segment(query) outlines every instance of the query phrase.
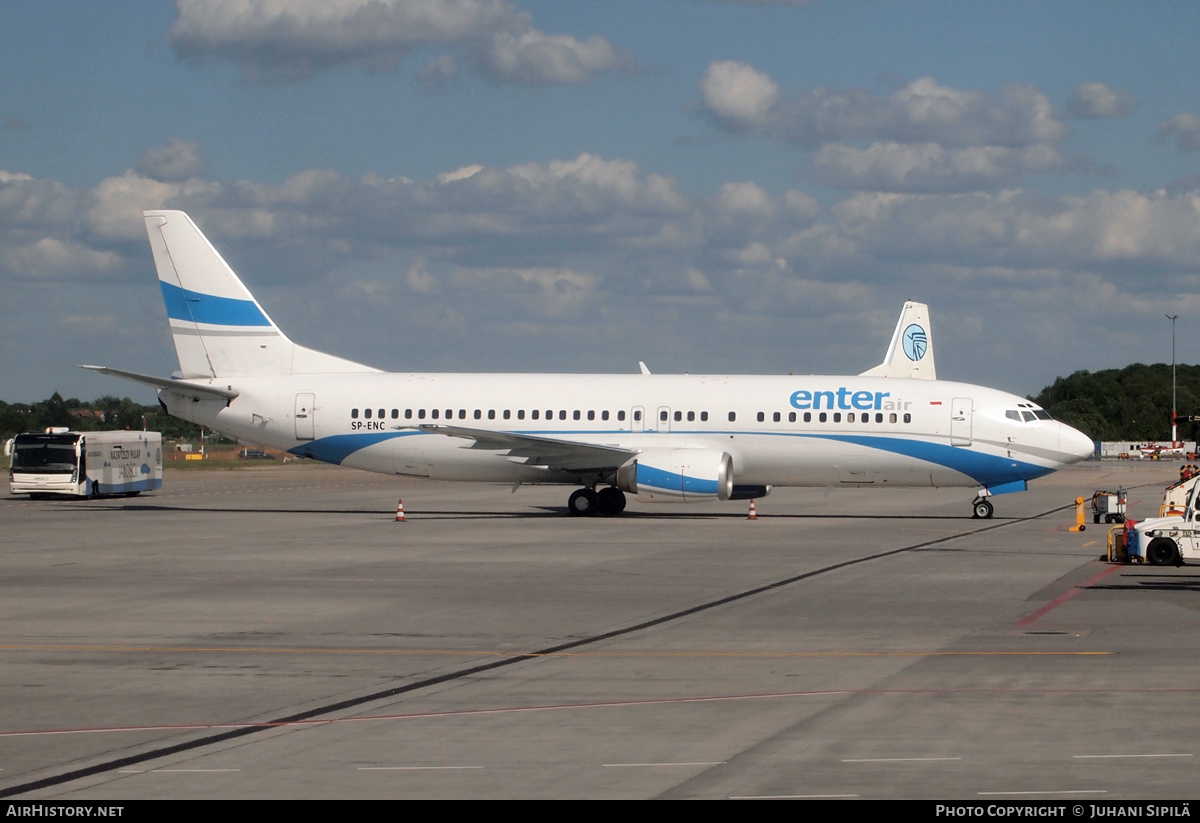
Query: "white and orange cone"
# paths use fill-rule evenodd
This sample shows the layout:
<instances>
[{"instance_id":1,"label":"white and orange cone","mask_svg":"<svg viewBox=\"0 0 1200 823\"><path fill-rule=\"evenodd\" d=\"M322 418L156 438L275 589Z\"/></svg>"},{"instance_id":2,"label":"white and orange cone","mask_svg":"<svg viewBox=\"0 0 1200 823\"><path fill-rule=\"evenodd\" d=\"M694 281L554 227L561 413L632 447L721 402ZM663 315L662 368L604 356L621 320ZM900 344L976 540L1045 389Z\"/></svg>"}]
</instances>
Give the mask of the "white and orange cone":
<instances>
[{"instance_id":1,"label":"white and orange cone","mask_svg":"<svg viewBox=\"0 0 1200 823\"><path fill-rule=\"evenodd\" d=\"M395 520L397 522L405 522L405 517L402 499L398 499Z\"/></svg>"},{"instance_id":2,"label":"white and orange cone","mask_svg":"<svg viewBox=\"0 0 1200 823\"><path fill-rule=\"evenodd\" d=\"M750 504L748 516L748 520L757 520L757 516L755 502L752 498Z\"/></svg>"}]
</instances>

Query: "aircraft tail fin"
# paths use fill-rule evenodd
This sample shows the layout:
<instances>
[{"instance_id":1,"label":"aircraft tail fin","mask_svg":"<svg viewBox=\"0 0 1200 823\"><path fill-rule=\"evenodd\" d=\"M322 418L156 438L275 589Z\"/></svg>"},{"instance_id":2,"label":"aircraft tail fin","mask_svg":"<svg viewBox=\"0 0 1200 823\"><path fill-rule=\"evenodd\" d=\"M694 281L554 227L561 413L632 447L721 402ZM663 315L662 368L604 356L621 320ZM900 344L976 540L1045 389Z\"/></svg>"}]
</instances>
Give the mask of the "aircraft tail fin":
<instances>
[{"instance_id":1,"label":"aircraft tail fin","mask_svg":"<svg viewBox=\"0 0 1200 823\"><path fill-rule=\"evenodd\" d=\"M926 304L909 301L905 303L883 363L865 372L860 376L896 377L936 380L936 374L929 312Z\"/></svg>"},{"instance_id":2,"label":"aircraft tail fin","mask_svg":"<svg viewBox=\"0 0 1200 823\"><path fill-rule=\"evenodd\" d=\"M285 336L185 212L160 210L143 213L183 378L196 378L377 371L368 367L298 346Z\"/></svg>"}]
</instances>

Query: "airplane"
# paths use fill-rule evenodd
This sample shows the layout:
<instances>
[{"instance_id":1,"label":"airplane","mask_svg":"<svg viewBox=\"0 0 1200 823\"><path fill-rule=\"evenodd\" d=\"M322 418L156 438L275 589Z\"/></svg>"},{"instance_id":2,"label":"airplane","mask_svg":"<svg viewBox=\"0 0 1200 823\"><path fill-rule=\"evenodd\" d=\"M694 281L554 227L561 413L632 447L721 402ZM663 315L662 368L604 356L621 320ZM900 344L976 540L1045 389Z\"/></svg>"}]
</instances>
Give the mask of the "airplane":
<instances>
[{"instance_id":1,"label":"airplane","mask_svg":"<svg viewBox=\"0 0 1200 823\"><path fill-rule=\"evenodd\" d=\"M1028 481L1092 456L1094 442L1024 398L980 386L937 380L927 305L906 302L882 364L856 376L792 376L654 374L641 362L638 374L389 373L293 343L279 328L186 213L159 209L143 213L180 368L170 379L90 364L81 367L153 386L168 413L245 441L324 462L386 474L458 481L559 484L577 487L566 501L571 515L618 515L632 494L642 503L761 499L775 486L878 487L976 487L972 517L991 518L993 495L1026 490Z\"/></svg>"}]
</instances>

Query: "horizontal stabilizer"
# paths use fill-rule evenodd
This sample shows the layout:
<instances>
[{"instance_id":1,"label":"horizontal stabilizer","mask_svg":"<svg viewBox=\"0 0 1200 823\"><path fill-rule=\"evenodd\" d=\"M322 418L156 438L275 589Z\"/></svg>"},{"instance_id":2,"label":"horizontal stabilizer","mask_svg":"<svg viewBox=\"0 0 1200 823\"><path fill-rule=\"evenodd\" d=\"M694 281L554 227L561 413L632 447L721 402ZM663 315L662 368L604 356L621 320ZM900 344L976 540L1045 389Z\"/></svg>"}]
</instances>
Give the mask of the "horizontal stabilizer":
<instances>
[{"instance_id":1,"label":"horizontal stabilizer","mask_svg":"<svg viewBox=\"0 0 1200 823\"><path fill-rule=\"evenodd\" d=\"M168 390L198 400L209 400L218 399L227 402L237 397L239 392L210 385L198 384L183 380L157 377L128 371L93 365L81 365L79 367L107 375L118 377L160 389Z\"/></svg>"},{"instance_id":2,"label":"horizontal stabilizer","mask_svg":"<svg viewBox=\"0 0 1200 823\"><path fill-rule=\"evenodd\" d=\"M883 363L861 374L865 376L899 378L936 379L931 329L927 304L910 302L905 303Z\"/></svg>"}]
</instances>

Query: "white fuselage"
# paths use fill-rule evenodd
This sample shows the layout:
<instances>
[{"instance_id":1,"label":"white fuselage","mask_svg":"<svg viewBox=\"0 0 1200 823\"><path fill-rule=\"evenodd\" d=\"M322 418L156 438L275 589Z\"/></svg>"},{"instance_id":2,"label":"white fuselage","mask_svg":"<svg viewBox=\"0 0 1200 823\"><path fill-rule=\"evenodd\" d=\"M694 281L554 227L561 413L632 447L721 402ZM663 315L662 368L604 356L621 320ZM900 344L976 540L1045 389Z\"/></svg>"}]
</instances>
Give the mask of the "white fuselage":
<instances>
[{"instance_id":1,"label":"white fuselage","mask_svg":"<svg viewBox=\"0 0 1200 823\"><path fill-rule=\"evenodd\" d=\"M605 477L548 469L524 452L519 456L420 426L450 426L644 451L676 448L717 450L730 455L737 484L792 486L880 485L1001 487L1042 476L1091 454L1092 444L1086 436L1056 421L1011 413L1031 405L1020 397L978 386L944 381L852 376L414 374L374 373L221 378L206 384L239 393L228 405L218 399L194 401L164 389L159 392L171 413L247 441L328 462L371 471L450 480L583 483L605 482Z\"/></svg>"}]
</instances>

